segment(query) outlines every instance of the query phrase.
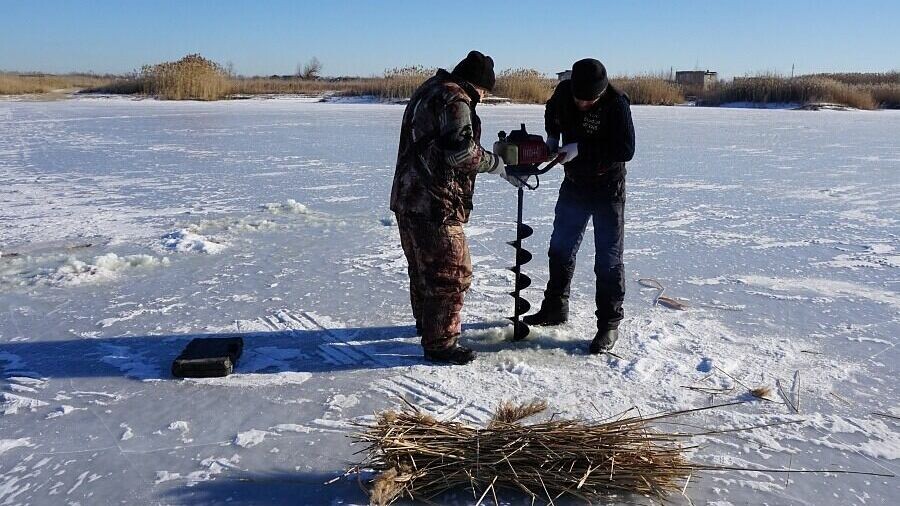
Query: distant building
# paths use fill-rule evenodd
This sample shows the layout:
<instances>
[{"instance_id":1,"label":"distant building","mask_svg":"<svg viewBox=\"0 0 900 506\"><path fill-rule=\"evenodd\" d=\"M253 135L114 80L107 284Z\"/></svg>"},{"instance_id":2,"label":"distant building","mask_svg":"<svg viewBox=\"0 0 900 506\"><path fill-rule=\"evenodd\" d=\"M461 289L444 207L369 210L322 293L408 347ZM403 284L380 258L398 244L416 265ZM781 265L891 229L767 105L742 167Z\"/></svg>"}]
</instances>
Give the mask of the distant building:
<instances>
[{"instance_id":1,"label":"distant building","mask_svg":"<svg viewBox=\"0 0 900 506\"><path fill-rule=\"evenodd\" d=\"M571 70L565 70L567 71L557 72L558 80L561 81L567 80L571 78Z\"/></svg>"},{"instance_id":2,"label":"distant building","mask_svg":"<svg viewBox=\"0 0 900 506\"><path fill-rule=\"evenodd\" d=\"M717 73L708 70L702 71L677 71L675 74L675 80L677 84L701 90L706 90L717 82Z\"/></svg>"}]
</instances>

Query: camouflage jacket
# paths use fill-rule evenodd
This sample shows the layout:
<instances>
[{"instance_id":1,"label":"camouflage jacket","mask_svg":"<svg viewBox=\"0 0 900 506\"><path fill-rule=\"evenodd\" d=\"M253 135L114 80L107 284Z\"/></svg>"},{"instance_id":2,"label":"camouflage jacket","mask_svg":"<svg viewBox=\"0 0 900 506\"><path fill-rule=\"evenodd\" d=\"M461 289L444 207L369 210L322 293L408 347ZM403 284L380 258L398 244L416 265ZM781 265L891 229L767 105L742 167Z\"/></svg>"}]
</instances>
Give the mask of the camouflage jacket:
<instances>
[{"instance_id":1,"label":"camouflage jacket","mask_svg":"<svg viewBox=\"0 0 900 506\"><path fill-rule=\"evenodd\" d=\"M414 92L406 108L401 129L397 162L391 195L390 207L395 213L450 224L467 222L472 205L476 173L491 171L499 165L500 158L480 146L481 124L475 110L479 95L471 84L458 80L442 68Z\"/></svg>"}]
</instances>

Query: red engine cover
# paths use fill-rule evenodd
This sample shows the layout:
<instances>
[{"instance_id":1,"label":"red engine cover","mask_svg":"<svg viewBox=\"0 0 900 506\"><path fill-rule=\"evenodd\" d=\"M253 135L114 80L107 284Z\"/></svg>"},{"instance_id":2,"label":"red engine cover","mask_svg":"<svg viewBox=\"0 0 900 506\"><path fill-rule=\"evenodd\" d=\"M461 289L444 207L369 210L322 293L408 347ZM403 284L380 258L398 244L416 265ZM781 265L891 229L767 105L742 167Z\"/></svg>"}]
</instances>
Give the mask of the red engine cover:
<instances>
[{"instance_id":1,"label":"red engine cover","mask_svg":"<svg viewBox=\"0 0 900 506\"><path fill-rule=\"evenodd\" d=\"M508 135L507 140L517 146L518 150L518 164L521 165L542 163L548 160L549 154L548 149L543 139L540 135L530 134L527 132L524 122L519 130L513 131Z\"/></svg>"},{"instance_id":2,"label":"red engine cover","mask_svg":"<svg viewBox=\"0 0 900 506\"><path fill-rule=\"evenodd\" d=\"M535 164L547 161L549 155L547 146L540 136L532 136L538 139L530 139L517 143L518 151L518 163L523 165L526 164Z\"/></svg>"}]
</instances>

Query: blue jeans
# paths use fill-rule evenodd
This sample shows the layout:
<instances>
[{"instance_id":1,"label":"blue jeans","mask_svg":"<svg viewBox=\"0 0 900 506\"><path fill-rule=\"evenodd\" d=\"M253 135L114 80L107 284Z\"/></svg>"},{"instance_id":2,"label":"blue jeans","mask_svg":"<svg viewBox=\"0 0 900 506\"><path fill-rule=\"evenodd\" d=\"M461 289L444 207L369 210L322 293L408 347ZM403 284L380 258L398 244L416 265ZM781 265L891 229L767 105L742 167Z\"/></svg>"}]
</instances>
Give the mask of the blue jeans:
<instances>
[{"instance_id":1,"label":"blue jeans","mask_svg":"<svg viewBox=\"0 0 900 506\"><path fill-rule=\"evenodd\" d=\"M602 183L576 183L566 177L561 186L555 210L555 216L548 255L550 276L545 293L545 301L568 301L572 277L575 269L577 254L589 220L593 220L595 248L594 270L596 277L596 290L595 295L598 330L615 329L624 316L622 306L625 290L623 255L625 186L624 178Z\"/></svg>"}]
</instances>

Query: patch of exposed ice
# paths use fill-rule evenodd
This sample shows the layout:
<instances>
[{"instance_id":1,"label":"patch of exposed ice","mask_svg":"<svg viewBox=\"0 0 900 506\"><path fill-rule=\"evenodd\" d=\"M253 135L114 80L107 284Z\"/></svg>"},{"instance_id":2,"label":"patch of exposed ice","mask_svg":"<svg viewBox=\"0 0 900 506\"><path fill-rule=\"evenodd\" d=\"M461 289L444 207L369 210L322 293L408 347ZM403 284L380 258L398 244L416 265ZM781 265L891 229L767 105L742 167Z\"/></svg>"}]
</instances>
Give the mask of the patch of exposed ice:
<instances>
[{"instance_id":1,"label":"patch of exposed ice","mask_svg":"<svg viewBox=\"0 0 900 506\"><path fill-rule=\"evenodd\" d=\"M818 293L827 297L859 297L900 308L900 297L897 293L883 290L856 283L818 278L782 278L754 275L737 277L736 280L744 284L763 287L777 292L800 292L804 291Z\"/></svg>"}]
</instances>

